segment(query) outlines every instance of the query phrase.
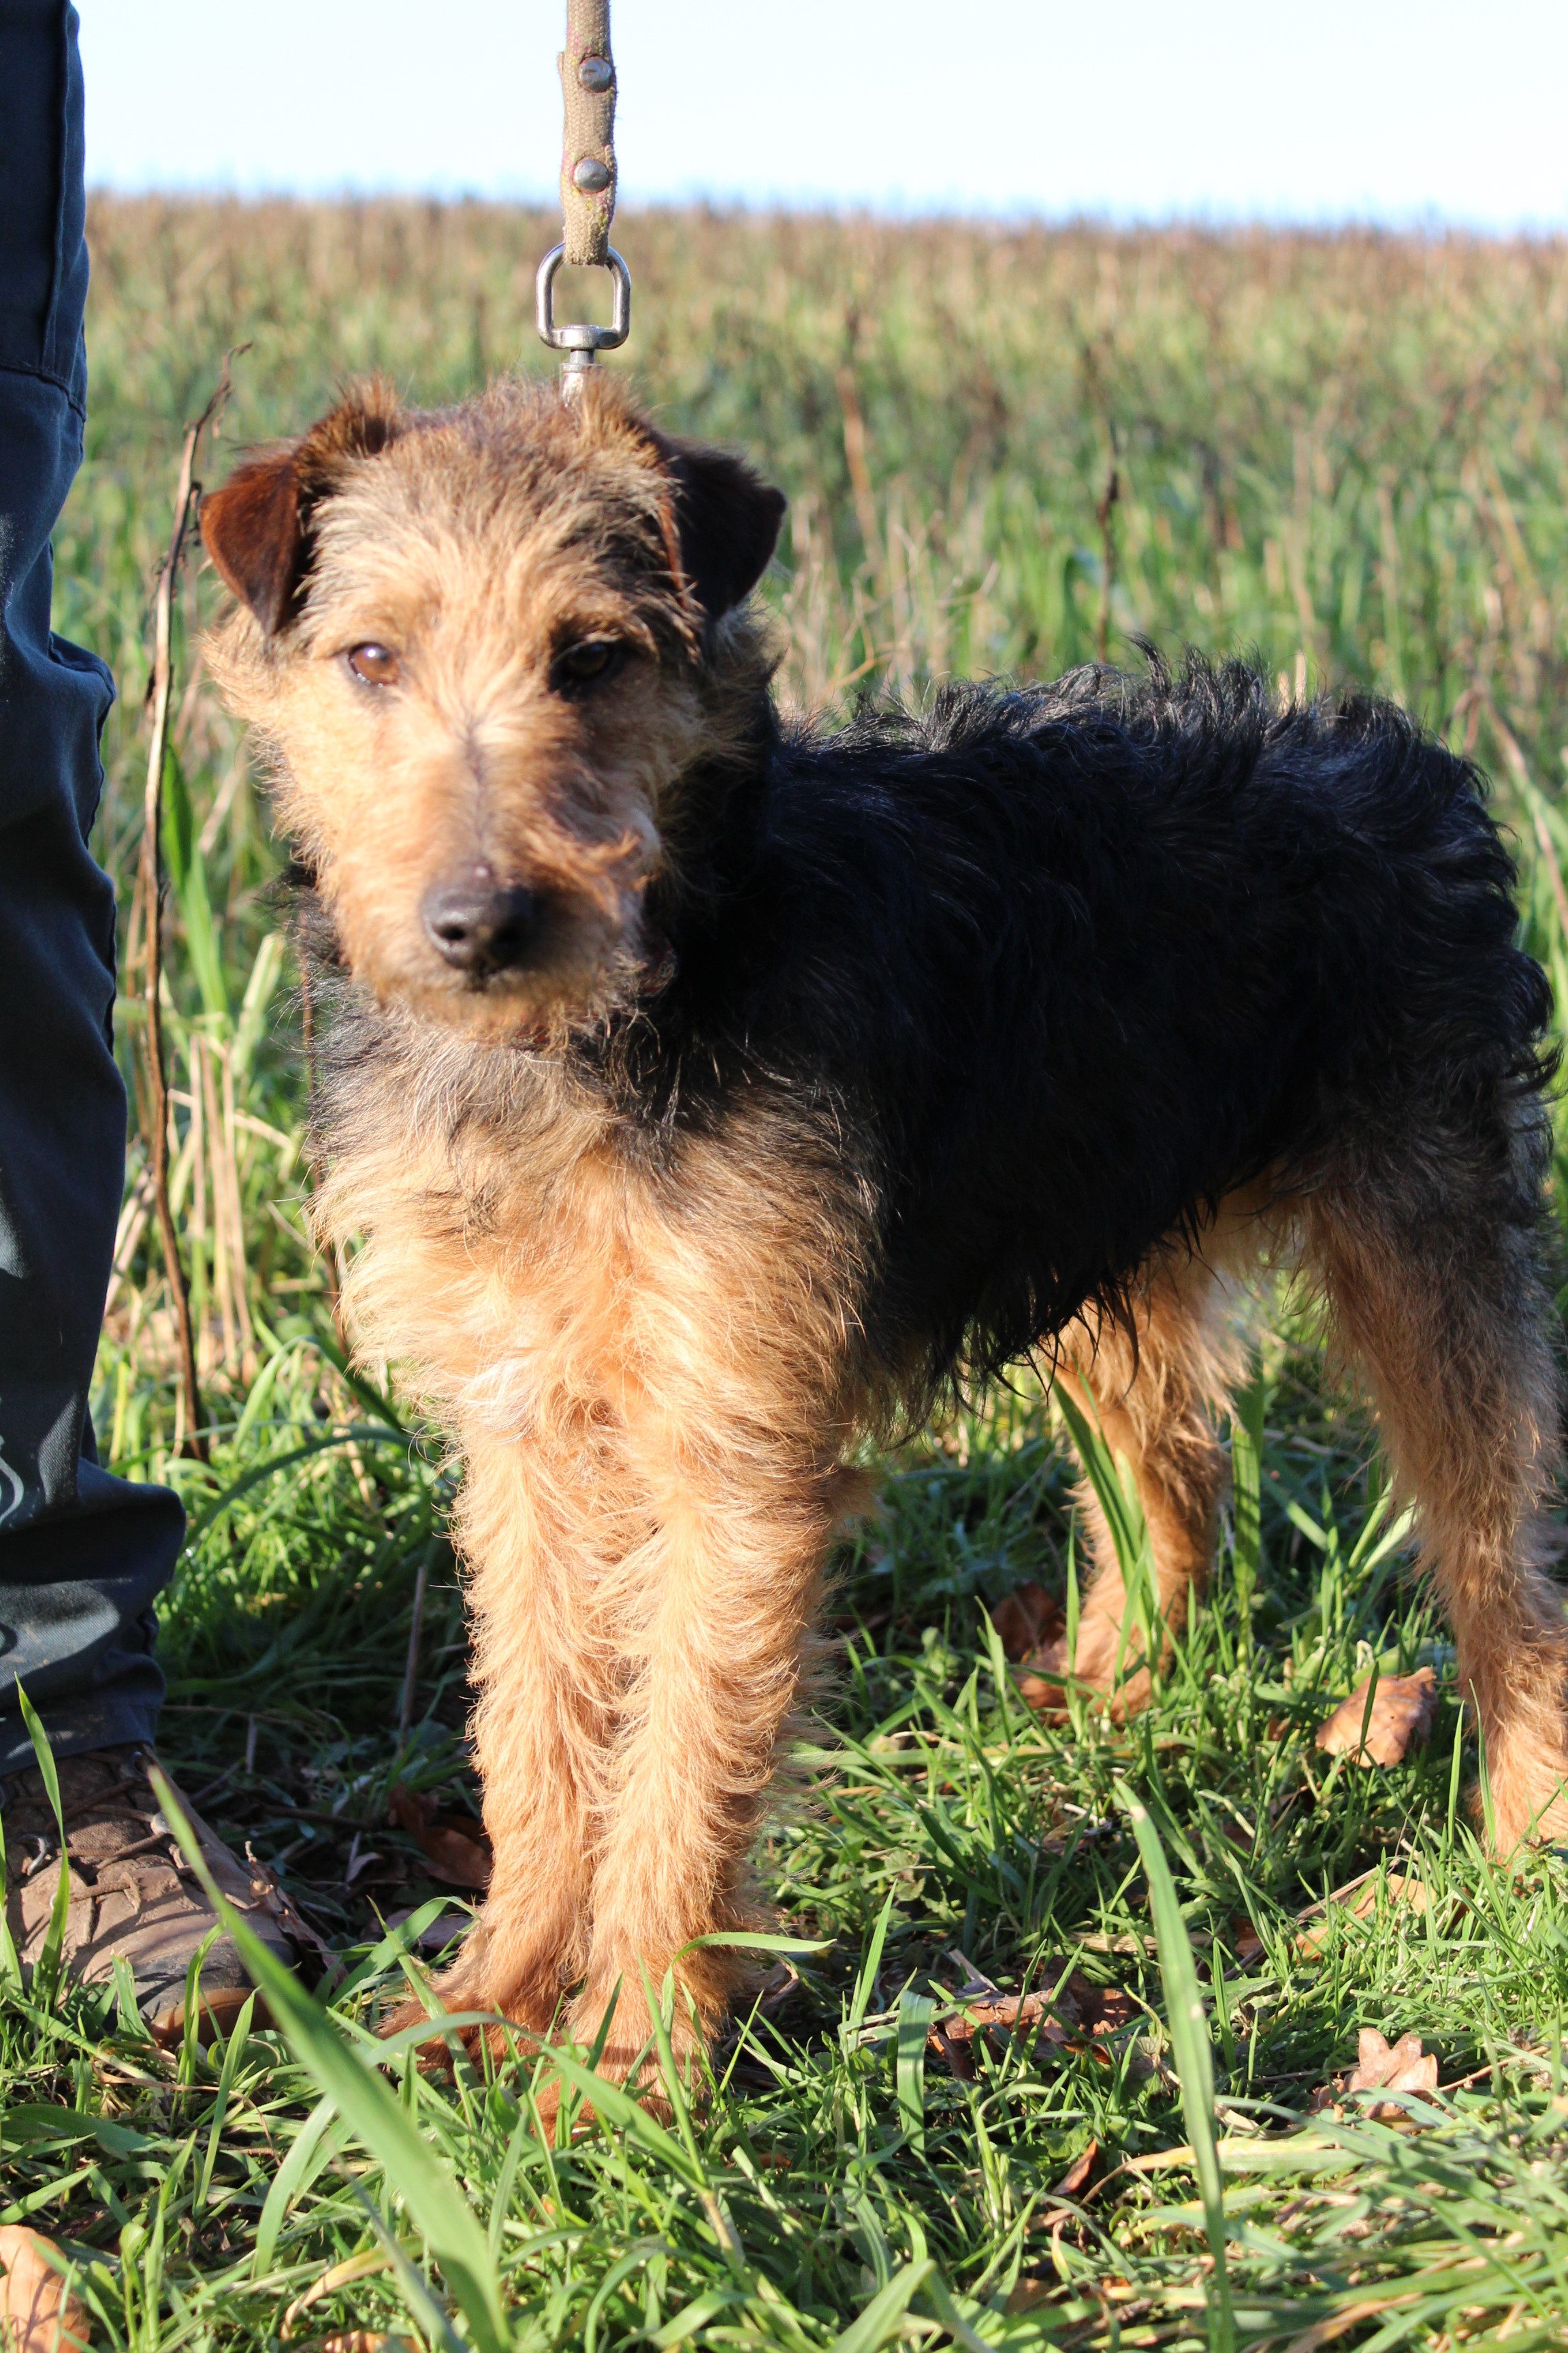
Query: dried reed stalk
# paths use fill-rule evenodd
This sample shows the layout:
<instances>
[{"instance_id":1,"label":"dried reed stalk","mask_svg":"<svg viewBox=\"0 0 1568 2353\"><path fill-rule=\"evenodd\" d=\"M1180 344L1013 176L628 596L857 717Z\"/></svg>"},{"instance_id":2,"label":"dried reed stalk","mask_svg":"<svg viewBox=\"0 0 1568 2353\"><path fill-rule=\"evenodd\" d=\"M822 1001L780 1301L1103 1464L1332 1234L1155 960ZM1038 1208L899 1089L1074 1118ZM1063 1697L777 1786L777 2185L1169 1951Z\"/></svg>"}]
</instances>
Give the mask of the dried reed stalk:
<instances>
[{"instance_id":1,"label":"dried reed stalk","mask_svg":"<svg viewBox=\"0 0 1568 2353\"><path fill-rule=\"evenodd\" d=\"M1120 480L1113 438L1112 451L1104 494L1096 512L1101 536L1102 572L1097 641L1098 659L1102 666L1108 662L1112 593L1114 585L1116 549L1112 518L1120 495Z\"/></svg>"},{"instance_id":2,"label":"dried reed stalk","mask_svg":"<svg viewBox=\"0 0 1568 2353\"><path fill-rule=\"evenodd\" d=\"M169 1109L161 1009L163 884L160 871L161 815L173 678L173 607L180 562L200 489L193 474L200 436L219 412L229 394L231 353L226 358L218 384L199 417L185 428L175 496L174 525L155 597L153 663L150 686L151 725L140 877L145 935L144 964L145 1043L150 1088L149 1164L179 1350L184 1427L179 1451L205 1462L208 1458L186 1280L169 1193Z\"/></svg>"}]
</instances>

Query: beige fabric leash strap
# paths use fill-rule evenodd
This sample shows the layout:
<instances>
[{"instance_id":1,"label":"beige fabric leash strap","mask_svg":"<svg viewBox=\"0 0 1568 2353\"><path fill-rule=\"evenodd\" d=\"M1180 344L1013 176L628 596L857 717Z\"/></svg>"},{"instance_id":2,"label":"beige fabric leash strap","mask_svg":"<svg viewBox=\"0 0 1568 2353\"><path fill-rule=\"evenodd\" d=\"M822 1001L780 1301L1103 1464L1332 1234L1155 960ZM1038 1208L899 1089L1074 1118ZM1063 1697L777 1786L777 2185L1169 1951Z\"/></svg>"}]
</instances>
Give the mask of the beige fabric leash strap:
<instances>
[{"instance_id":1,"label":"beige fabric leash strap","mask_svg":"<svg viewBox=\"0 0 1568 2353\"><path fill-rule=\"evenodd\" d=\"M542 342L563 353L562 396L574 399L600 352L620 347L629 333L631 289L627 265L608 241L617 190L613 132L616 83L610 47L609 0L567 0L567 46L558 59L564 100L564 137L561 185L564 220L563 239L545 255L536 275L536 324ZM605 268L612 278L613 318L609 327L583 321L556 322L552 289L559 269L566 265Z\"/></svg>"},{"instance_id":2,"label":"beige fabric leash strap","mask_svg":"<svg viewBox=\"0 0 1568 2353\"><path fill-rule=\"evenodd\" d=\"M609 252L609 232L616 206L616 172L613 136L616 89L610 39L609 0L567 0L566 47L558 58L564 104L564 130L561 187L563 213L564 260L571 266L605 265Z\"/></svg>"}]
</instances>

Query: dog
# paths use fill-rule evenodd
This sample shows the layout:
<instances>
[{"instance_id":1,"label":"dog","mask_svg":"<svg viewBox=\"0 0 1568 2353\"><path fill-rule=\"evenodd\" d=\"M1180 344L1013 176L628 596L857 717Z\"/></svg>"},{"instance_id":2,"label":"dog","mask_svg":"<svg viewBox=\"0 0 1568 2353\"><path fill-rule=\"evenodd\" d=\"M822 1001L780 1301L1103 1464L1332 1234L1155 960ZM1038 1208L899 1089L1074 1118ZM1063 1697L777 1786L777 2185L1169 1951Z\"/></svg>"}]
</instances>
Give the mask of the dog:
<instances>
[{"instance_id":1,"label":"dog","mask_svg":"<svg viewBox=\"0 0 1568 2353\"><path fill-rule=\"evenodd\" d=\"M869 711L836 733L780 719L765 628L747 601L773 554L784 501L734 456L668 438L603 375L568 403L553 386L509 381L453 409L411 413L380 383L355 389L299 440L251 456L202 507L204 543L235 601L207 646L222 692L256 732L337 981L319 1099L320 1233L351 1256L344 1303L363 1350L394 1359L452 1437L464 1471L457 1529L475 1625L476 1745L495 1870L480 1919L440 1990L447 2003L590 2042L607 2019L606 2071L646 2065L652 1997L674 1971L677 2056L693 2065L742 1979L756 1909L746 1861L798 1706L825 1566L866 1445L916 1430L952 1388L1041 1352L1136 1475L1162 1612L1180 1624L1209 1564L1225 1462L1211 1419L1234 1377L1226 1282L1287 1253L1321 1296L1337 1350L1370 1388L1396 1485L1412 1503L1481 1737L1496 1850L1568 1829L1568 1626L1545 1562L1559 1409L1543 1286L1548 985L1515 941L1511 864L1472 770L1384 702L1280 702L1247 666L1076 671L1050 687L946 686L921 716ZM1111 1682L1126 1595L1108 1532L1089 1506L1098 1559L1071 1666L1091 1686Z\"/></svg>"}]
</instances>

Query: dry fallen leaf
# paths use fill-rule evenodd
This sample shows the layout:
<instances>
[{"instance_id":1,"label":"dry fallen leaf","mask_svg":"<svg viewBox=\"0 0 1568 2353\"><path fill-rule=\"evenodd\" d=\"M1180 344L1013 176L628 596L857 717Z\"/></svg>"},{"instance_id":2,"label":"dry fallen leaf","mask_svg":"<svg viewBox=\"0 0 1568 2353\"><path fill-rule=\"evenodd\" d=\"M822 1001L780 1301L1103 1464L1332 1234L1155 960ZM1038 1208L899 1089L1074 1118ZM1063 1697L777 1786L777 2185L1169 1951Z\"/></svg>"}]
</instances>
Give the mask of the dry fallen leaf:
<instances>
[{"instance_id":1,"label":"dry fallen leaf","mask_svg":"<svg viewBox=\"0 0 1568 2353\"><path fill-rule=\"evenodd\" d=\"M966 2081L973 2076L974 2063L972 2044L977 2037L984 2037L1000 2052L1015 2034L1026 2035L1032 2028L1050 2031L1045 2025L1047 2004L1039 1993L1020 1997L994 1992L966 2000L962 2010L933 2023L928 2034L928 2046L943 2058L953 2074Z\"/></svg>"},{"instance_id":2,"label":"dry fallen leaf","mask_svg":"<svg viewBox=\"0 0 1568 2353\"><path fill-rule=\"evenodd\" d=\"M764 1974L757 1989L756 2000L758 2009L764 2013L772 2013L784 2006L800 1989L803 1980L792 1962L786 1957L780 1959Z\"/></svg>"},{"instance_id":3,"label":"dry fallen leaf","mask_svg":"<svg viewBox=\"0 0 1568 2353\"><path fill-rule=\"evenodd\" d=\"M286 2307L279 2329L279 2339L286 2342L294 2335L296 2322L311 2306L345 2286L388 2270L392 2260L381 2248L371 2248L330 2267L314 2283ZM362 2330L340 2333L325 2341L339 2348L342 2353L374 2353L385 2341L384 2337Z\"/></svg>"},{"instance_id":4,"label":"dry fallen leaf","mask_svg":"<svg viewBox=\"0 0 1568 2353\"><path fill-rule=\"evenodd\" d=\"M992 1988L982 1994L961 1996L962 2009L934 2021L928 2035L928 2047L943 2057L953 2073L967 2081L974 2073L973 2042L984 2037L999 2054L1014 2038L1039 2040L1058 2049L1091 2050L1141 2016L1139 2005L1121 1989L1093 1986L1075 1969L1058 1989L1053 2004L1042 1992L1008 1996ZM1109 2063L1109 2054L1101 2049L1094 2054Z\"/></svg>"},{"instance_id":5,"label":"dry fallen leaf","mask_svg":"<svg viewBox=\"0 0 1568 2353\"><path fill-rule=\"evenodd\" d=\"M388 1795L388 1814L394 1822L415 1838L428 1864L431 1877L440 1883L480 1891L488 1888L492 1865L489 1846L479 1825L467 1815L442 1814L432 1793L413 1791L397 1782Z\"/></svg>"},{"instance_id":6,"label":"dry fallen leaf","mask_svg":"<svg viewBox=\"0 0 1568 2353\"><path fill-rule=\"evenodd\" d=\"M1362 2029L1358 2035L1358 2063L1347 2080L1346 2091L1382 2089L1403 2091L1437 2090L1437 2063L1436 2054L1425 2054L1419 2037L1412 2031L1402 2035L1392 2047L1378 2030Z\"/></svg>"},{"instance_id":7,"label":"dry fallen leaf","mask_svg":"<svg viewBox=\"0 0 1568 2353\"><path fill-rule=\"evenodd\" d=\"M1099 2158L1100 2151L1098 2140L1093 2138L1054 2186L1054 2194L1059 2197L1077 2199L1088 2186Z\"/></svg>"},{"instance_id":8,"label":"dry fallen leaf","mask_svg":"<svg viewBox=\"0 0 1568 2353\"><path fill-rule=\"evenodd\" d=\"M1358 2063L1346 2075L1314 2094L1311 2105L1319 2110L1354 2092L1385 2090L1392 2093L1437 2093L1439 2066L1436 2055L1425 2053L1419 2038L1414 2031L1404 2034L1392 2046L1379 2031L1363 2028L1358 2036ZM1378 2101L1367 2111L1375 2118L1404 2121L1407 2113L1395 2103Z\"/></svg>"},{"instance_id":9,"label":"dry fallen leaf","mask_svg":"<svg viewBox=\"0 0 1568 2353\"><path fill-rule=\"evenodd\" d=\"M4 2267L3 2304L0 2307L0 2338L7 2353L73 2353L89 2344L88 2316L82 2302L67 2289L65 2281L48 2256L63 2263L62 2252L38 2232L21 2226L0 2226L0 2266Z\"/></svg>"},{"instance_id":10,"label":"dry fallen leaf","mask_svg":"<svg viewBox=\"0 0 1568 2353\"><path fill-rule=\"evenodd\" d=\"M1379 1677L1368 1714L1369 1678L1340 1704L1316 1734L1316 1746L1332 1755L1343 1755L1362 1765L1394 1766L1403 1760L1412 1744L1429 1732L1438 1694L1435 1669L1426 1665L1410 1677Z\"/></svg>"},{"instance_id":11,"label":"dry fallen leaf","mask_svg":"<svg viewBox=\"0 0 1568 2353\"><path fill-rule=\"evenodd\" d=\"M1114 1988L1096 1989L1090 2000L1080 2005L1080 2021L1091 2036L1101 2039L1113 2035L1133 2022L1142 2014L1140 2005L1123 1990Z\"/></svg>"}]
</instances>

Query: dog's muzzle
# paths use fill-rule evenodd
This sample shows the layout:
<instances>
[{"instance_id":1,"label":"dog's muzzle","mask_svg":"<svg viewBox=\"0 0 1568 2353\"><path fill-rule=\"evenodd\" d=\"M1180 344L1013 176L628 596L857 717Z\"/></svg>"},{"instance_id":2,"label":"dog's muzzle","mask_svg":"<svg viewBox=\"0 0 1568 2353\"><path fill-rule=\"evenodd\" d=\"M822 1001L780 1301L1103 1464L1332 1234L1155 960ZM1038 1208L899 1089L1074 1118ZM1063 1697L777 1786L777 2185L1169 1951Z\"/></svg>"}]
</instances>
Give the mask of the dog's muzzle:
<instances>
[{"instance_id":1,"label":"dog's muzzle","mask_svg":"<svg viewBox=\"0 0 1568 2353\"><path fill-rule=\"evenodd\" d=\"M495 974L527 965L536 951L548 913L545 895L521 885L500 885L489 866L478 866L458 879L437 883L426 892L421 908L426 936L447 964L476 983Z\"/></svg>"}]
</instances>

